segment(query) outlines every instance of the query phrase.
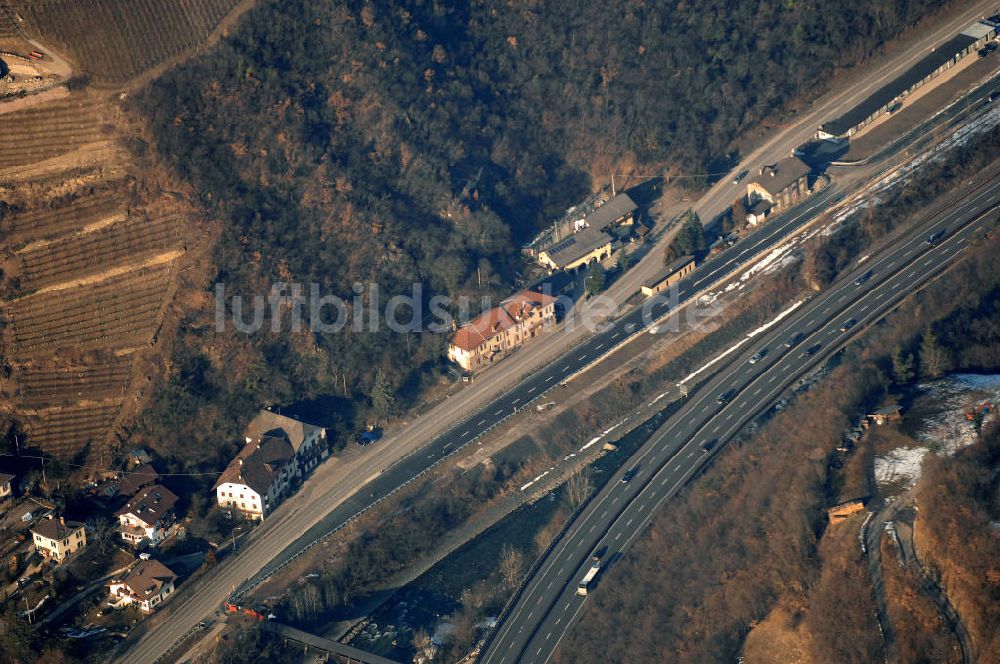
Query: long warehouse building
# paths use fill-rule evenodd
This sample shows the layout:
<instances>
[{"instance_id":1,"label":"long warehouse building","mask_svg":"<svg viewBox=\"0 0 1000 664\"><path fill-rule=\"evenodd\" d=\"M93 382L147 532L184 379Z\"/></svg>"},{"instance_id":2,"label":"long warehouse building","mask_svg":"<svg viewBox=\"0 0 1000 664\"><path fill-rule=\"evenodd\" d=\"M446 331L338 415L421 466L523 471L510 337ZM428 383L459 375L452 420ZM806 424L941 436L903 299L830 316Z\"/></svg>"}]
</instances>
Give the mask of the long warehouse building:
<instances>
[{"instance_id":1,"label":"long warehouse building","mask_svg":"<svg viewBox=\"0 0 1000 664\"><path fill-rule=\"evenodd\" d=\"M898 77L881 88L839 117L820 126L816 135L818 139L845 139L860 131L885 113L898 108L900 100L980 48L996 36L1000 22L1000 14L974 23L959 34L936 48Z\"/></svg>"}]
</instances>

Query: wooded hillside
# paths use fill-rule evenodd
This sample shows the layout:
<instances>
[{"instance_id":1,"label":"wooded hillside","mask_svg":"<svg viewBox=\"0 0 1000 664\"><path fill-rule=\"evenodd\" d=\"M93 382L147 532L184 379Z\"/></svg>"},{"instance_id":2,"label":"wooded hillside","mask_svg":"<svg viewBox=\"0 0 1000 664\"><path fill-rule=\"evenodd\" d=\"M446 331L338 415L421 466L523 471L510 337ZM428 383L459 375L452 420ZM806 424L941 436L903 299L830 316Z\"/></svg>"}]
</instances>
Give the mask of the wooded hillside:
<instances>
[{"instance_id":1,"label":"wooded hillside","mask_svg":"<svg viewBox=\"0 0 1000 664\"><path fill-rule=\"evenodd\" d=\"M518 273L517 246L617 169L672 167L698 174L732 147L734 138L758 121L823 89L835 67L854 64L937 4L928 0L771 3L713 1L701 3L547 3L329 2L295 0L261 3L219 47L158 79L138 100L159 149L201 192L204 205L227 224L217 255L218 277L234 293L266 293L274 281L318 282L324 292L350 297L354 282L379 282L383 300L424 281L424 303L432 294L508 293ZM347 395L365 409L379 367L405 403L441 369L443 335L374 333L220 340L206 330L210 313L204 309L178 344L174 365L195 368L195 380L173 381L148 423L156 438L199 439L219 427L215 407L238 419L251 405L334 392ZM160 424L177 419L191 424L180 434Z\"/></svg>"}]
</instances>

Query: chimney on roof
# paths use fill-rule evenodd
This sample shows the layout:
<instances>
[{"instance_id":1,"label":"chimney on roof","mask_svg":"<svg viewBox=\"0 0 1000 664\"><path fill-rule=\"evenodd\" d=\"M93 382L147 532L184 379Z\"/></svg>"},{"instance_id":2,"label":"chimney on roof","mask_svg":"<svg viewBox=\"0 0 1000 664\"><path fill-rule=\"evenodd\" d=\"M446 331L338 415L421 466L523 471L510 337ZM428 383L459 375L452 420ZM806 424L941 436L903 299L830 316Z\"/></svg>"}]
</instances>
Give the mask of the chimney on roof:
<instances>
[{"instance_id":1,"label":"chimney on roof","mask_svg":"<svg viewBox=\"0 0 1000 664\"><path fill-rule=\"evenodd\" d=\"M239 465L243 465L243 462L244 460L241 456L239 459Z\"/></svg>"}]
</instances>

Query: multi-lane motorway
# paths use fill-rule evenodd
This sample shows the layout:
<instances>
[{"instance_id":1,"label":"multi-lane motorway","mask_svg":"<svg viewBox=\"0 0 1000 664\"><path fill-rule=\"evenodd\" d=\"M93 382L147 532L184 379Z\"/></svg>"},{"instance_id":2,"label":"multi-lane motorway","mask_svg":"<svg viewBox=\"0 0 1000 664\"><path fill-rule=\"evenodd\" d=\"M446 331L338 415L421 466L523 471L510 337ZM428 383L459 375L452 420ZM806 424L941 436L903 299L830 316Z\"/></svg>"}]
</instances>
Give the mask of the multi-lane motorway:
<instances>
[{"instance_id":1,"label":"multi-lane motorway","mask_svg":"<svg viewBox=\"0 0 1000 664\"><path fill-rule=\"evenodd\" d=\"M150 630L123 657L130 662L153 662L167 654L172 646L238 587L249 587L248 577L259 579L289 560L302 546L348 522L350 518L406 483L525 404L573 370L600 358L639 327L629 328L626 319L596 339L556 332L520 350L517 361L504 362L467 389L435 406L417 420L392 432L382 447L351 461L340 458L319 468L298 493L286 500L262 526L256 529L239 555L221 562L212 575L182 588L155 630ZM935 24L910 43L872 67L864 77L860 72L814 103L811 108L748 155L741 166L749 169L778 160L809 137L817 124L858 101L924 55L925 48L962 28L993 5L984 0L971 3ZM858 174L843 178L840 184L820 194L796 213L777 218L769 226L695 272L695 278L683 288L680 297L690 297L690 287L702 288L733 271L743 261L781 239L860 184L865 176ZM661 266L659 250L652 251L608 290L618 303L625 301ZM693 205L703 219L710 219L730 203L742 187L724 177ZM517 380L526 370L544 366L534 380ZM551 360L572 345L572 352ZM460 414L474 411L480 414L463 418Z\"/></svg>"},{"instance_id":2,"label":"multi-lane motorway","mask_svg":"<svg viewBox=\"0 0 1000 664\"><path fill-rule=\"evenodd\" d=\"M590 566L590 555L600 550L605 561L621 552L649 522L658 507L677 492L734 434L776 400L790 384L842 346L852 336L945 266L989 223L1000 200L1000 180L970 186L966 197L907 232L904 238L844 276L831 288L809 301L733 359L721 365L716 374L690 396L683 408L666 422L590 502L556 546L551 549L504 616L478 661L487 664L548 661L568 629L574 624L587 598L576 593L578 582ZM629 483L621 482L623 473L637 469ZM931 234L945 232L934 244L927 241Z\"/></svg>"},{"instance_id":3,"label":"multi-lane motorway","mask_svg":"<svg viewBox=\"0 0 1000 664\"><path fill-rule=\"evenodd\" d=\"M795 232L829 206L836 195L835 188L831 187L816 195L793 213L782 217L744 241L719 254L679 284L675 293L650 301L646 307L636 308L619 319L603 324L601 330L542 370L528 377L492 403L468 416L417 453L390 467L369 483L367 492L352 497L330 512L329 516L289 545L285 552L261 571L260 575L266 575L282 564L306 543L338 527L376 500L384 498L446 457L465 447L537 398L612 351L633 335L638 334L707 287L732 275L752 258L768 250Z\"/></svg>"}]
</instances>

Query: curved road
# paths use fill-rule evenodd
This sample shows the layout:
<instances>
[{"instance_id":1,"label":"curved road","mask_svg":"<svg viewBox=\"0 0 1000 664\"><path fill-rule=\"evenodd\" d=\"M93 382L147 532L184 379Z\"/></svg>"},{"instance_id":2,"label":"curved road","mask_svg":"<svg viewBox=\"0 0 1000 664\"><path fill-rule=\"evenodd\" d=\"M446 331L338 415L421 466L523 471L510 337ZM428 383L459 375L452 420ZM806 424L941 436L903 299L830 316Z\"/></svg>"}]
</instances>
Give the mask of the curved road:
<instances>
[{"instance_id":1,"label":"curved road","mask_svg":"<svg viewBox=\"0 0 1000 664\"><path fill-rule=\"evenodd\" d=\"M842 346L853 333L876 320L895 303L947 265L963 249L970 238L990 223L984 213L1000 204L1000 180L979 185L960 203L920 224L882 254L843 276L835 285L795 311L750 348L725 364L625 465L595 497L537 569L495 631L479 661L485 664L548 661L566 632L573 626L587 598L577 594L577 584L590 566L590 555L605 548L604 561L613 561L649 523L657 509L703 467L728 439L775 401L788 386ZM935 245L928 244L928 236L944 229L947 234ZM623 473L637 470L631 482L621 482ZM767 354L752 364L750 356L763 350ZM795 335L802 335L797 344L785 345ZM856 321L848 330L842 329L848 320Z\"/></svg>"},{"instance_id":2,"label":"curved road","mask_svg":"<svg viewBox=\"0 0 1000 664\"><path fill-rule=\"evenodd\" d=\"M284 502L261 527L255 529L241 553L220 563L212 575L182 589L149 631L124 654L125 661L146 663L159 660L203 618L212 613L235 590L281 566L319 534L329 533L475 438L569 374L602 356L639 328L627 329L628 318L600 336L588 339L585 329L548 335L518 352L517 360L500 364L464 391L433 407L416 421L386 438L380 446L354 463L341 460L322 465L295 495ZM788 155L792 149L811 137L817 125L859 101L925 54L927 48L948 38L991 9L990 2L974 2L926 30L905 48L889 57L881 57L864 71L854 72L836 90L815 101L810 110L747 156L740 167L752 170ZM766 241L777 242L851 189L845 186L841 192L832 188L806 203L800 211L780 216L768 227L697 270L684 288L708 286L714 280L732 273L753 249L764 250ZM615 302L622 303L662 266L660 248L651 251L607 292ZM724 178L694 204L695 211L707 221L723 210L743 188ZM537 367L538 373L521 382L525 370Z\"/></svg>"}]
</instances>

